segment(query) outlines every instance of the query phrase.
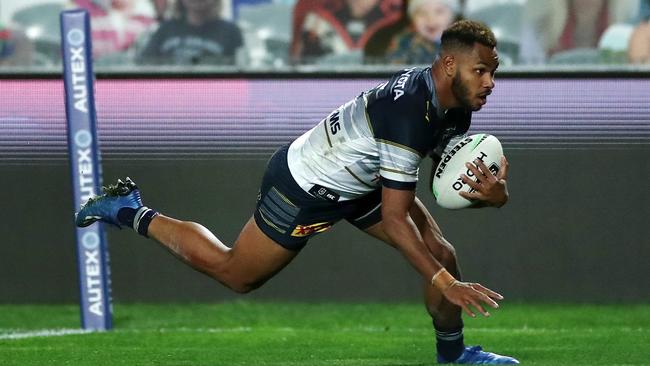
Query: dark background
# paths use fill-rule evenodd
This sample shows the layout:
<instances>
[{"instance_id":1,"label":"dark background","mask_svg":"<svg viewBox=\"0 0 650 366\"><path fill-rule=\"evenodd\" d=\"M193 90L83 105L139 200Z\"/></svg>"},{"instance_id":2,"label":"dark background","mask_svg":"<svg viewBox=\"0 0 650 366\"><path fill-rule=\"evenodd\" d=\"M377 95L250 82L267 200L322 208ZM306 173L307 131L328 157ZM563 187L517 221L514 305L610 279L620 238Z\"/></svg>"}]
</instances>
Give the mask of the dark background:
<instances>
[{"instance_id":1,"label":"dark background","mask_svg":"<svg viewBox=\"0 0 650 366\"><path fill-rule=\"evenodd\" d=\"M422 178L418 195L430 209L448 239L457 249L465 278L498 290L511 301L638 302L650 300L650 241L648 233L649 149L642 145L634 147L608 147L545 149L505 149L511 164L509 183L511 201L501 209L448 211L436 206ZM55 162L47 164L18 164L1 166L0 303L57 303L78 301L78 291L70 178L67 163ZM421 280L399 253L343 222L313 240L285 270L247 298L311 301L411 301L420 299ZM252 212L265 159L250 159L154 162L104 159L104 180L108 182L120 177L131 176L141 187L146 204L170 216L203 223L226 243L231 243ZM240 297L179 262L156 243L139 237L130 230L108 229L114 300L120 302L170 301L179 302L218 301ZM420 177L428 177L429 171L425 163Z\"/></svg>"}]
</instances>

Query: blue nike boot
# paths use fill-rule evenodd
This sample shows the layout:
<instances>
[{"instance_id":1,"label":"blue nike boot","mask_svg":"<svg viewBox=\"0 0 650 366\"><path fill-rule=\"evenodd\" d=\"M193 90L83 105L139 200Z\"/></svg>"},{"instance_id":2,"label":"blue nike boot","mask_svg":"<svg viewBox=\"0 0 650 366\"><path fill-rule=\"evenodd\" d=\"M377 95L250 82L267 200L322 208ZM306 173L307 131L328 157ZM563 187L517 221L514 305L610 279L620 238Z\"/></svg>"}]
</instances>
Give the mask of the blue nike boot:
<instances>
[{"instance_id":1,"label":"blue nike boot","mask_svg":"<svg viewBox=\"0 0 650 366\"><path fill-rule=\"evenodd\" d=\"M481 346L474 346L472 347L466 347L460 357L454 361L450 361L446 360L439 355L437 359L438 363L445 364L519 364L519 361L512 357L499 355L494 353L483 351Z\"/></svg>"},{"instance_id":2,"label":"blue nike boot","mask_svg":"<svg viewBox=\"0 0 650 366\"><path fill-rule=\"evenodd\" d=\"M129 208L135 211L139 211L143 206L139 190L133 181L128 176L124 182L118 179L117 183L106 187L102 187L104 194L90 198L81 208L79 212L75 214L75 224L80 227L85 227L90 225L97 221L100 221L120 227L125 224L118 219L118 212L123 208Z\"/></svg>"}]
</instances>

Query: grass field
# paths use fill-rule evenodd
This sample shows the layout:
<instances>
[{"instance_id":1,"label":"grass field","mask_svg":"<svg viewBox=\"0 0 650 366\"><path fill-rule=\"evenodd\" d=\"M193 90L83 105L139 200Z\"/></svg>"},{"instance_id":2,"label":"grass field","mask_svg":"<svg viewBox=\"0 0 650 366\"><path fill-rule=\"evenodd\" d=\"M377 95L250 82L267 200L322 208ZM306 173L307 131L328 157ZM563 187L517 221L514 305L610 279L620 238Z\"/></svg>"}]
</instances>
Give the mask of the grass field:
<instances>
[{"instance_id":1,"label":"grass field","mask_svg":"<svg viewBox=\"0 0 650 366\"><path fill-rule=\"evenodd\" d=\"M0 365L310 365L435 365L434 335L427 316L419 304L388 305L384 304L305 304L233 302L217 304L173 305L116 305L114 311L115 328L112 332L83 334L65 334L78 332L78 306L26 306L0 305ZM468 344L482 344L485 349L518 357L523 365L650 365L650 305L602 306L578 305L538 305L504 304L490 319L466 319L465 339Z\"/></svg>"}]
</instances>

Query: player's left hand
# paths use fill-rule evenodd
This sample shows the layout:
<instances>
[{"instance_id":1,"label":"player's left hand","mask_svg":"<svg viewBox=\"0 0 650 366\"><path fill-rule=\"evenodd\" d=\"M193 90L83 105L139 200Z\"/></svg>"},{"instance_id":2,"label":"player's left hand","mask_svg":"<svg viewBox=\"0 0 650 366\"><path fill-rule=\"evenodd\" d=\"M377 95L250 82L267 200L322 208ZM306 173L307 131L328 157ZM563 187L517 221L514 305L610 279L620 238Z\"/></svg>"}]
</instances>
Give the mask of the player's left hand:
<instances>
[{"instance_id":1,"label":"player's left hand","mask_svg":"<svg viewBox=\"0 0 650 366\"><path fill-rule=\"evenodd\" d=\"M479 201L485 205L497 207L503 206L508 200L507 180L508 166L509 165L504 155L501 159L501 167L496 176L493 174L483 162L475 159L474 164L470 163L466 163L467 168L477 177L477 181L475 181L464 174L461 177L462 181L475 190L471 193L463 192L458 193L463 197L469 200Z\"/></svg>"}]
</instances>

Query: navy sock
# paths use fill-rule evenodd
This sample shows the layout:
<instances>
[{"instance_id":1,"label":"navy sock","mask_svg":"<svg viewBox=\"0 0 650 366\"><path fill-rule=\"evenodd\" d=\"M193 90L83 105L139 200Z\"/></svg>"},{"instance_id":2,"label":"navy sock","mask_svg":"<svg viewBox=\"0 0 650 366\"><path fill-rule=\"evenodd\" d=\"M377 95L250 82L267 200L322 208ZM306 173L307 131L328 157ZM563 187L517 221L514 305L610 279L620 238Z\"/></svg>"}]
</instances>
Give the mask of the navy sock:
<instances>
[{"instance_id":1,"label":"navy sock","mask_svg":"<svg viewBox=\"0 0 650 366\"><path fill-rule=\"evenodd\" d=\"M148 237L148 228L153 218L159 215L158 212L145 206L143 206L136 210L136 209L125 207L120 209L117 216L121 224L131 227L141 235Z\"/></svg>"},{"instance_id":2,"label":"navy sock","mask_svg":"<svg viewBox=\"0 0 650 366\"><path fill-rule=\"evenodd\" d=\"M436 329L436 337L437 343L436 343L438 355L442 357L445 360L451 362L457 360L463 352L465 348L463 334L463 327L452 329Z\"/></svg>"}]
</instances>

